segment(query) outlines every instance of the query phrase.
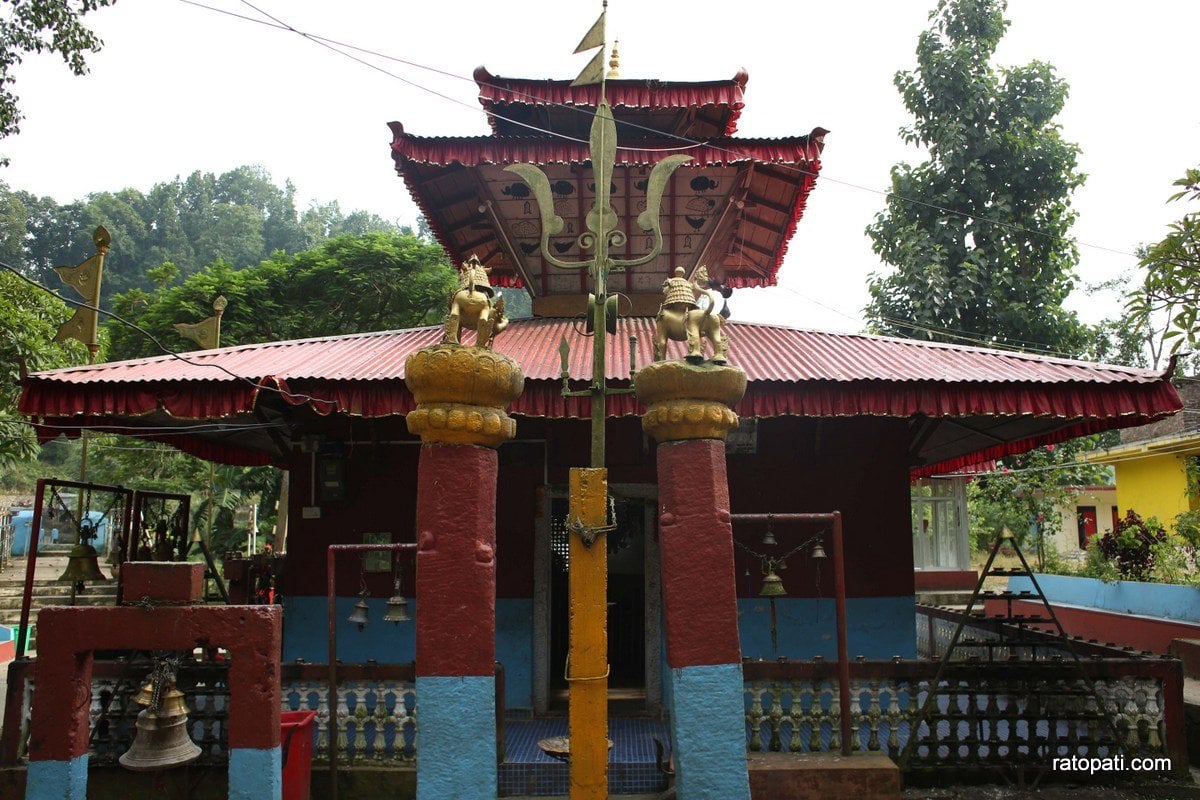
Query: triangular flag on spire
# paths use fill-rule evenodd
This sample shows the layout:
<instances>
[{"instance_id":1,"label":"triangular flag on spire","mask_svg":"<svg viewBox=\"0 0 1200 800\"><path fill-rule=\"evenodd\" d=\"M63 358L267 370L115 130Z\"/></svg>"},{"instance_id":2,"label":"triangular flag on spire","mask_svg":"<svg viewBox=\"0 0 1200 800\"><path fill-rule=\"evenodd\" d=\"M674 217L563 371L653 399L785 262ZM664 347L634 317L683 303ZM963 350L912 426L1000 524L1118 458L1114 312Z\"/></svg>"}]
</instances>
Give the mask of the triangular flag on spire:
<instances>
[{"instance_id":1,"label":"triangular flag on spire","mask_svg":"<svg viewBox=\"0 0 1200 800\"><path fill-rule=\"evenodd\" d=\"M578 86L595 84L603 82L604 76L604 58L605 52L602 48L595 55L584 69L572 83L571 86Z\"/></svg>"},{"instance_id":2,"label":"triangular flag on spire","mask_svg":"<svg viewBox=\"0 0 1200 800\"><path fill-rule=\"evenodd\" d=\"M606 9L585 35L575 50L575 54L605 45L605 23Z\"/></svg>"}]
</instances>

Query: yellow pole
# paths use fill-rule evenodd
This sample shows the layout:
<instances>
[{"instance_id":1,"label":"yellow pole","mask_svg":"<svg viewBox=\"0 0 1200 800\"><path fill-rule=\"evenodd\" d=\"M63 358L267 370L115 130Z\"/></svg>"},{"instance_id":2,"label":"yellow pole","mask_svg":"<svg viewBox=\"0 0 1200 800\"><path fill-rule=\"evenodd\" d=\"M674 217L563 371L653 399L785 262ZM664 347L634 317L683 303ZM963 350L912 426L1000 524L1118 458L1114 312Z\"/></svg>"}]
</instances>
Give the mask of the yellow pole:
<instances>
[{"instance_id":1,"label":"yellow pole","mask_svg":"<svg viewBox=\"0 0 1200 800\"><path fill-rule=\"evenodd\" d=\"M589 546L575 530L569 538L569 587L570 633L566 676L569 686L570 800L603 800L608 797L607 774L608 752L607 737L608 654L606 621L607 607L607 550L605 537L601 535ZM602 528L607 522L607 470L603 468L571 468L570 473L570 524L580 531Z\"/></svg>"}]
</instances>

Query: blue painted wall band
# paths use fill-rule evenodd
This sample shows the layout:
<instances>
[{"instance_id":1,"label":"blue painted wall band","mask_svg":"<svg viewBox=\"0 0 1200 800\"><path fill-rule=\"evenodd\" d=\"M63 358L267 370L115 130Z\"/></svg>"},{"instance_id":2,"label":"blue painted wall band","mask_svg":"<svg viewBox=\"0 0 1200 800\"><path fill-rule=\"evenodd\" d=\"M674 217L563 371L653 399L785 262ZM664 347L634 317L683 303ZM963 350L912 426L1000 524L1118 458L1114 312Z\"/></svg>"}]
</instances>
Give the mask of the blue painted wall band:
<instances>
[{"instance_id":1,"label":"blue painted wall band","mask_svg":"<svg viewBox=\"0 0 1200 800\"><path fill-rule=\"evenodd\" d=\"M27 766L25 800L86 800L88 755L84 754L68 761L31 761Z\"/></svg>"},{"instance_id":2,"label":"blue painted wall band","mask_svg":"<svg viewBox=\"0 0 1200 800\"><path fill-rule=\"evenodd\" d=\"M742 669L740 664L723 664L685 667L671 670L671 684L673 703L672 723L677 795L682 800L750 800L746 754Z\"/></svg>"},{"instance_id":3,"label":"blue painted wall band","mask_svg":"<svg viewBox=\"0 0 1200 800\"><path fill-rule=\"evenodd\" d=\"M784 597L775 599L777 628L776 645L772 647L770 598L742 598L738 600L740 637L743 658L769 660L784 657L795 660L807 660L819 655L827 659L836 659L835 601L831 598L796 598ZM915 597L909 595L898 597L847 598L847 643L849 656L863 655L869 659L916 658L916 620Z\"/></svg>"},{"instance_id":4,"label":"blue painted wall band","mask_svg":"<svg viewBox=\"0 0 1200 800\"><path fill-rule=\"evenodd\" d=\"M229 785L228 794L229 800L279 800L282 796L281 751L280 747L263 749L241 748L229 749L228 779Z\"/></svg>"},{"instance_id":5,"label":"blue painted wall band","mask_svg":"<svg viewBox=\"0 0 1200 800\"><path fill-rule=\"evenodd\" d=\"M489 676L417 676L416 681L417 720L417 800L494 800L497 796L497 767L495 699L495 680Z\"/></svg>"},{"instance_id":6,"label":"blue painted wall band","mask_svg":"<svg viewBox=\"0 0 1200 800\"><path fill-rule=\"evenodd\" d=\"M364 631L358 631L355 625L346 621L358 600L357 596L337 598L338 628L338 656L344 663L364 663L370 658L382 663L408 663L415 658L415 625L411 622L394 624L381 622L387 606L384 598L368 598L369 622ZM496 601L496 658L505 668L505 704L507 708L528 709L532 706L533 600L525 598L503 598ZM311 663L325 663L327 655L326 597L296 596L284 598L283 663L290 663L299 658ZM410 598L410 613L415 616L420 611L416 601Z\"/></svg>"}]
</instances>

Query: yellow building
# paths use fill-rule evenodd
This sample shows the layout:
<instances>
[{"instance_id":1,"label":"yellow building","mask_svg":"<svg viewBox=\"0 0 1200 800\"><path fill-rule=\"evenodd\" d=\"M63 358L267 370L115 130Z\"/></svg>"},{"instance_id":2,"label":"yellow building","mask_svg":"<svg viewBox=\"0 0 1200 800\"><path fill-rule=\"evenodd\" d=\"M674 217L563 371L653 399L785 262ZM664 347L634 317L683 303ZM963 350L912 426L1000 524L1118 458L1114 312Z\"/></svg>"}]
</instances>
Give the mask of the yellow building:
<instances>
[{"instance_id":1,"label":"yellow building","mask_svg":"<svg viewBox=\"0 0 1200 800\"><path fill-rule=\"evenodd\" d=\"M1131 509L1144 518L1155 517L1165 526L1170 528L1178 514L1198 508L1194 475L1189 478L1188 460L1200 455L1200 433L1189 432L1124 443L1110 449L1095 451L1086 456L1090 462L1109 464L1114 468L1118 510L1121 517Z\"/></svg>"}]
</instances>

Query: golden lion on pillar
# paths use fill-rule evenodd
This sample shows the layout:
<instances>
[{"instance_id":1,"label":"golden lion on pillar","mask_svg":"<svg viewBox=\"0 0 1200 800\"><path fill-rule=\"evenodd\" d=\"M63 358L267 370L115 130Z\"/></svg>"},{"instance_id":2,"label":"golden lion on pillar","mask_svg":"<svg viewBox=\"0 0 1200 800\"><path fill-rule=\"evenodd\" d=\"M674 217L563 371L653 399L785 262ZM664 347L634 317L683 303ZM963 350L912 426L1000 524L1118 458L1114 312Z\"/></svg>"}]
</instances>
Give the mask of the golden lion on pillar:
<instances>
[{"instance_id":1,"label":"golden lion on pillar","mask_svg":"<svg viewBox=\"0 0 1200 800\"><path fill-rule=\"evenodd\" d=\"M476 333L476 346L491 347L495 335L503 331L508 326L508 320L504 313L504 299L502 295L493 302L495 291L488 281L488 270L473 253L461 266L459 272L459 289L451 296L449 312L445 318L443 342L461 343L463 328L473 328Z\"/></svg>"},{"instance_id":2,"label":"golden lion on pillar","mask_svg":"<svg viewBox=\"0 0 1200 800\"><path fill-rule=\"evenodd\" d=\"M688 347L686 359L691 364L704 362L704 351L701 339L707 337L713 348L712 364L726 364L728 355L728 340L723 331L723 324L729 314L725 299L730 291L709 278L705 266L697 268L693 282L684 277L684 267L676 267L674 276L663 282L663 300L657 315L654 345L654 361L661 361L665 359L668 340L685 341ZM708 301L702 309L697 301L701 296Z\"/></svg>"}]
</instances>

